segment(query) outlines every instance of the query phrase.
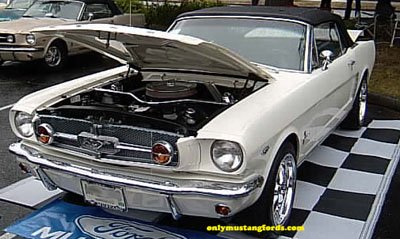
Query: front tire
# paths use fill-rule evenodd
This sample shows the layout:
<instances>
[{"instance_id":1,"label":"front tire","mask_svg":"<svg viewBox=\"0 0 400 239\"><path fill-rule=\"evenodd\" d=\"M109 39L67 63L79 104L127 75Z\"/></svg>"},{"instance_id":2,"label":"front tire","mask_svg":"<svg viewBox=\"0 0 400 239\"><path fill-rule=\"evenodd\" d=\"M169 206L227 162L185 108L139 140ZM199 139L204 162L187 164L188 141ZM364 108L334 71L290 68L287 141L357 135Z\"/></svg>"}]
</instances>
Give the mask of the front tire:
<instances>
[{"instance_id":1,"label":"front tire","mask_svg":"<svg viewBox=\"0 0 400 239\"><path fill-rule=\"evenodd\" d=\"M261 226L265 224L267 226L288 226L290 216L294 201L295 193L297 171L295 147L290 143L287 142L282 145L274 159L265 187L259 199L251 206L243 212L238 215L240 224L250 225ZM266 237L264 236L275 237L281 233L278 231L273 231L269 232L263 232L257 233L259 237Z\"/></svg>"},{"instance_id":2,"label":"front tire","mask_svg":"<svg viewBox=\"0 0 400 239\"><path fill-rule=\"evenodd\" d=\"M55 70L53 71L61 70L64 66L66 62L67 56L67 50L65 45L60 42L53 42L48 48L46 52L43 60L46 67L50 70Z\"/></svg>"},{"instance_id":3,"label":"front tire","mask_svg":"<svg viewBox=\"0 0 400 239\"><path fill-rule=\"evenodd\" d=\"M351 130L357 130L361 128L364 124L367 110L367 101L368 89L367 80L365 76L362 81L358 90L357 95L354 101L352 108L345 119L343 121L340 126L341 128Z\"/></svg>"}]
</instances>

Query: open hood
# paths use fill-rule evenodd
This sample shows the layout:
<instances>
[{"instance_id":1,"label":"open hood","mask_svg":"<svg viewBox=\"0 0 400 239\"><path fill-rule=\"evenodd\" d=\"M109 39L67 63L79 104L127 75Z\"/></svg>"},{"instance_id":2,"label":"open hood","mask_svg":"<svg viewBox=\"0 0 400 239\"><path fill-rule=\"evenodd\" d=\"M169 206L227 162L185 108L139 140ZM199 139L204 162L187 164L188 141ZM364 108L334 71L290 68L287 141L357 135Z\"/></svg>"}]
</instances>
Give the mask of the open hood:
<instances>
[{"instance_id":1,"label":"open hood","mask_svg":"<svg viewBox=\"0 0 400 239\"><path fill-rule=\"evenodd\" d=\"M33 32L49 35L54 35L74 41L83 45L91 49L106 55L124 64L129 64L138 70L144 71L149 70L184 71L217 74L230 76L245 77L249 77L262 80L270 78L269 74L236 54L220 46L196 38L159 31L106 24L81 24L79 25L64 25L39 28L34 29Z\"/></svg>"}]
</instances>

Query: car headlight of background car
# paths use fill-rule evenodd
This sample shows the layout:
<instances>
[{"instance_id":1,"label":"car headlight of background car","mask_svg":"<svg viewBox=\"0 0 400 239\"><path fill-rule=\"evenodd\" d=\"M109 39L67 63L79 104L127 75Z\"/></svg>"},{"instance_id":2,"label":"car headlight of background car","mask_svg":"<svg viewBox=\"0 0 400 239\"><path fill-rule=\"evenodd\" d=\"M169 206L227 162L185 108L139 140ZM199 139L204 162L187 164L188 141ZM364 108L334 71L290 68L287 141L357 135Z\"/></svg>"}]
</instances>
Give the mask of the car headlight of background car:
<instances>
[{"instance_id":1,"label":"car headlight of background car","mask_svg":"<svg viewBox=\"0 0 400 239\"><path fill-rule=\"evenodd\" d=\"M31 45L34 45L36 42L36 38L34 34L30 34L26 35L26 42Z\"/></svg>"},{"instance_id":2,"label":"car headlight of background car","mask_svg":"<svg viewBox=\"0 0 400 239\"><path fill-rule=\"evenodd\" d=\"M7 43L14 43L15 42L15 38L14 35L7 35L6 39Z\"/></svg>"},{"instance_id":3,"label":"car headlight of background car","mask_svg":"<svg viewBox=\"0 0 400 239\"><path fill-rule=\"evenodd\" d=\"M217 140L212 144L211 149L211 157L215 165L220 169L227 172L231 172L235 171L239 169L243 162L243 153L241 148L239 144L234 142L221 140Z\"/></svg>"},{"instance_id":4,"label":"car headlight of background car","mask_svg":"<svg viewBox=\"0 0 400 239\"><path fill-rule=\"evenodd\" d=\"M14 119L15 126L19 134L24 137L28 137L32 136L34 132L33 125L32 121L33 119L32 115L29 114L24 112L17 112Z\"/></svg>"}]
</instances>

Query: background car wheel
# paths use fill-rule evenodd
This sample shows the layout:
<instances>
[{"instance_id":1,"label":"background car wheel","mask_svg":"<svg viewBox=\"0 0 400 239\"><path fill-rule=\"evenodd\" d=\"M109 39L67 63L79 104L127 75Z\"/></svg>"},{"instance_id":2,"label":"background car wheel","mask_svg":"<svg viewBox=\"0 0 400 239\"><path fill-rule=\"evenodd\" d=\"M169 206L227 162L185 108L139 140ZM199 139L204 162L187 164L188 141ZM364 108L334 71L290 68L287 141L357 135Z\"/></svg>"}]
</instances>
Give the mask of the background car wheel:
<instances>
[{"instance_id":1,"label":"background car wheel","mask_svg":"<svg viewBox=\"0 0 400 239\"><path fill-rule=\"evenodd\" d=\"M358 130L359 129L363 126L367 109L367 100L368 88L367 81L366 77L364 77L361 83L351 110L347 116L341 124L340 127L344 129L354 130Z\"/></svg>"},{"instance_id":2,"label":"background car wheel","mask_svg":"<svg viewBox=\"0 0 400 239\"><path fill-rule=\"evenodd\" d=\"M293 205L295 195L296 179L297 174L296 155L295 147L290 143L284 143L281 147L275 157L267 182L261 195L257 202L244 211L237 215L238 219L234 220L240 225L248 225L261 226L264 224L267 226L276 226L278 225L287 226L289 221L290 216ZM272 238L279 236L280 232L276 231L266 232L256 232L257 236L263 238L265 237Z\"/></svg>"},{"instance_id":3,"label":"background car wheel","mask_svg":"<svg viewBox=\"0 0 400 239\"><path fill-rule=\"evenodd\" d=\"M67 56L67 49L65 45L61 42L53 42L48 48L46 53L44 57L44 63L47 68L51 70L59 70L63 68L66 62Z\"/></svg>"}]
</instances>

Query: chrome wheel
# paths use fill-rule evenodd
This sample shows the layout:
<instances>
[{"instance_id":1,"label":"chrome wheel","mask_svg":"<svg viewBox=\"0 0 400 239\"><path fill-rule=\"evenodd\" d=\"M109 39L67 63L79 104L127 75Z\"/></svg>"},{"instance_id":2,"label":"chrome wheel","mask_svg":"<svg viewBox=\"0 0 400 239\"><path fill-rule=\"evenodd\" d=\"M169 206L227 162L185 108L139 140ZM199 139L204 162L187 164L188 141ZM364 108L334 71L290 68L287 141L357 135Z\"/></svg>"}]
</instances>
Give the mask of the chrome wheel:
<instances>
[{"instance_id":1,"label":"chrome wheel","mask_svg":"<svg viewBox=\"0 0 400 239\"><path fill-rule=\"evenodd\" d=\"M359 95L359 121L360 125L362 125L364 121L366 112L367 104L367 81L365 80L364 79L361 83Z\"/></svg>"},{"instance_id":2,"label":"chrome wheel","mask_svg":"<svg viewBox=\"0 0 400 239\"><path fill-rule=\"evenodd\" d=\"M58 47L54 45L49 47L45 55L45 57L44 59L46 64L51 67L54 67L59 66L62 60L62 53L59 47Z\"/></svg>"},{"instance_id":3,"label":"chrome wheel","mask_svg":"<svg viewBox=\"0 0 400 239\"><path fill-rule=\"evenodd\" d=\"M288 218L292 207L294 196L295 191L296 175L296 169L297 171L294 154L287 153L283 158L279 166L276 177L275 181L273 197L272 204L272 219L274 225L284 225Z\"/></svg>"}]
</instances>

